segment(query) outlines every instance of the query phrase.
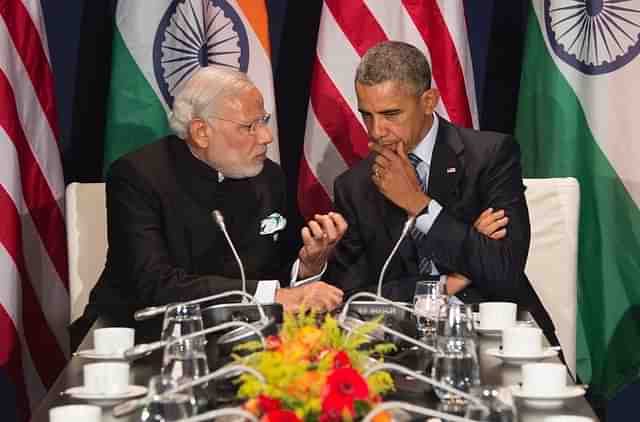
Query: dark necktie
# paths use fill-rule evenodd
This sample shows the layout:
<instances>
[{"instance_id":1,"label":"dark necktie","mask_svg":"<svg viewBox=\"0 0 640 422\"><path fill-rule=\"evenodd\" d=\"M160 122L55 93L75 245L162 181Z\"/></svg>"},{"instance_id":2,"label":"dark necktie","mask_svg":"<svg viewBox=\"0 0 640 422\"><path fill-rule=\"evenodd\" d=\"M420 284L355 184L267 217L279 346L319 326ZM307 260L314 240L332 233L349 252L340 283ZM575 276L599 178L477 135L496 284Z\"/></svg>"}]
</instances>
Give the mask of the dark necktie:
<instances>
[{"instance_id":1,"label":"dark necktie","mask_svg":"<svg viewBox=\"0 0 640 422\"><path fill-rule=\"evenodd\" d=\"M418 254L418 270L421 275L431 275L433 271L432 265L432 261L427 257L420 255L420 248L417 248ZM422 177L418 171L418 167L422 160L416 155L412 153L409 153L408 157L414 167L418 181L419 181L422 191L426 193L426 178ZM414 225L411 230L410 233L416 245L417 246L422 241L425 236L426 235L422 232Z\"/></svg>"}]
</instances>

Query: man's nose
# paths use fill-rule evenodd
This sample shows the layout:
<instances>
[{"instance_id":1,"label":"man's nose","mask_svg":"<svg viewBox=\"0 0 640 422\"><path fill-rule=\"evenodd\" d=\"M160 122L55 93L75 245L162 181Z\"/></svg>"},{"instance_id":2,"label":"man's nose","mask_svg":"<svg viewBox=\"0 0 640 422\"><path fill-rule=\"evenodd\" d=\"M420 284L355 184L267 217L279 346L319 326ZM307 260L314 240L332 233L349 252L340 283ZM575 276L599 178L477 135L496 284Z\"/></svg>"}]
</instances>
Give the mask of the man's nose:
<instances>
[{"instance_id":1,"label":"man's nose","mask_svg":"<svg viewBox=\"0 0 640 422\"><path fill-rule=\"evenodd\" d=\"M385 138L388 132L388 129L384 120L384 119L377 117L373 117L370 129L370 134L371 138L377 141Z\"/></svg>"},{"instance_id":2,"label":"man's nose","mask_svg":"<svg viewBox=\"0 0 640 422\"><path fill-rule=\"evenodd\" d=\"M273 136L272 131L269 125L259 125L256 129L256 135L260 144L268 145L269 144L273 142Z\"/></svg>"}]
</instances>

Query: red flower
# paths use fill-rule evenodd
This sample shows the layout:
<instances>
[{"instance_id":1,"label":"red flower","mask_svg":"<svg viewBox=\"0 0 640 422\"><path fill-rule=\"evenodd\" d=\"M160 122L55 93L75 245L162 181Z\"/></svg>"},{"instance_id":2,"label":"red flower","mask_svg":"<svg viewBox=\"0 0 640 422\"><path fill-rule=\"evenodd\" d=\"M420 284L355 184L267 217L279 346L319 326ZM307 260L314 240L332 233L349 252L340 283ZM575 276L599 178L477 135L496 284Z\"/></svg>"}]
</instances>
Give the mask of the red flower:
<instances>
[{"instance_id":1,"label":"red flower","mask_svg":"<svg viewBox=\"0 0 640 422\"><path fill-rule=\"evenodd\" d=\"M353 417L355 413L354 406L354 401L352 396L341 394L337 392L333 392L324 397L322 403L322 414L318 422L334 422L341 421L344 412L346 412Z\"/></svg>"},{"instance_id":2,"label":"red flower","mask_svg":"<svg viewBox=\"0 0 640 422\"><path fill-rule=\"evenodd\" d=\"M281 404L280 400L271 398L271 397L261 394L258 397L258 403L259 407L262 412L267 413L277 410L281 410Z\"/></svg>"},{"instance_id":3,"label":"red flower","mask_svg":"<svg viewBox=\"0 0 640 422\"><path fill-rule=\"evenodd\" d=\"M294 412L287 410L272 410L262 417L261 422L303 422L299 418Z\"/></svg>"},{"instance_id":4,"label":"red flower","mask_svg":"<svg viewBox=\"0 0 640 422\"><path fill-rule=\"evenodd\" d=\"M369 395L368 385L362 376L357 371L349 367L347 368L338 368L333 370L329 373L325 387L325 396L333 394L348 395L354 400L367 400Z\"/></svg>"},{"instance_id":5,"label":"red flower","mask_svg":"<svg viewBox=\"0 0 640 422\"><path fill-rule=\"evenodd\" d=\"M335 355L333 364L333 368L351 368L351 362L347 353L343 351L340 351Z\"/></svg>"},{"instance_id":6,"label":"red flower","mask_svg":"<svg viewBox=\"0 0 640 422\"><path fill-rule=\"evenodd\" d=\"M282 342L279 336L273 335L271 335L266 338L266 349L269 350L274 350L279 348L282 344Z\"/></svg>"},{"instance_id":7,"label":"red flower","mask_svg":"<svg viewBox=\"0 0 640 422\"><path fill-rule=\"evenodd\" d=\"M334 369L329 374L322 395L322 406L323 416L319 422L332 422L341 420L344 412L347 412L351 417L355 416L354 403L355 400L368 400L369 391L367 383L357 371L352 368L343 367Z\"/></svg>"}]
</instances>

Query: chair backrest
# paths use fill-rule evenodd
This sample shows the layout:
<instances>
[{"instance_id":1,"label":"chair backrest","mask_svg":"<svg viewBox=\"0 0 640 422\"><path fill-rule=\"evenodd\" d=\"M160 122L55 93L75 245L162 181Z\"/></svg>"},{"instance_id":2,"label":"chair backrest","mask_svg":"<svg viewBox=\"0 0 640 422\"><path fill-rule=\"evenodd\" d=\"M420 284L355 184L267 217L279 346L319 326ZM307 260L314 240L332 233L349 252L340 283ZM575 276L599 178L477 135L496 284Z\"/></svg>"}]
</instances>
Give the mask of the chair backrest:
<instances>
[{"instance_id":1,"label":"chair backrest","mask_svg":"<svg viewBox=\"0 0 640 422\"><path fill-rule=\"evenodd\" d=\"M551 317L554 323L567 365L571 372L575 377L576 361L577 270L578 232L580 193L578 181L574 178L523 179L527 188L525 193L531 220L531 244L525 271L529 279Z\"/></svg>"},{"instance_id":2,"label":"chair backrest","mask_svg":"<svg viewBox=\"0 0 640 422\"><path fill-rule=\"evenodd\" d=\"M81 316L88 301L90 291L96 283L105 264L107 249L107 222L105 188L105 183L70 183L66 189L66 217L70 294L70 320L73 321Z\"/></svg>"}]
</instances>

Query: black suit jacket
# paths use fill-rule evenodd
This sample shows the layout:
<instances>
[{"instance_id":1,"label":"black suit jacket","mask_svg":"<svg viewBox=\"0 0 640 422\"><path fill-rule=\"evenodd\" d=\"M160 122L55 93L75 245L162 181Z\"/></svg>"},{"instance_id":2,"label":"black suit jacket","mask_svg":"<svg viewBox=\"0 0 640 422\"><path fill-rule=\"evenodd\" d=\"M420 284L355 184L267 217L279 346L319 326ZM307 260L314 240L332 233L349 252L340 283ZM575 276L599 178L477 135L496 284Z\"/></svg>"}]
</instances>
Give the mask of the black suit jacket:
<instances>
[{"instance_id":1,"label":"black suit jacket","mask_svg":"<svg viewBox=\"0 0 640 422\"><path fill-rule=\"evenodd\" d=\"M173 135L120 158L111 167L106 181L109 248L105 268L91 295L85 316L92 319L99 315L112 321L128 325L134 311L143 307L181 301L241 288L240 270L222 233L210 216L213 209L222 210L228 231L244 264L249 294L255 292L258 279L278 279L288 284L290 266L295 252L288 244L288 234L281 231L266 235L260 234L262 220L275 213L285 216L285 186L283 174L279 166L267 159L262 172L255 177L244 179L226 179L219 184L217 172L193 156L183 141Z\"/></svg>"},{"instance_id":2,"label":"black suit jacket","mask_svg":"<svg viewBox=\"0 0 640 422\"><path fill-rule=\"evenodd\" d=\"M428 184L428 194L442 205L443 209L420 245L415 245L410 236L405 239L390 263L384 278L387 292L391 286L395 299L407 300L413 296L414 282L418 278L417 249L425 256L430 256L442 273L457 272L472 280L472 284L456 296L468 303L496 300L517 302L520 306L530 311L549 339L555 340L553 324L524 273L530 238L530 225L522 180L519 147L512 137L492 132L482 132L457 127L440 118ZM326 274L326 279L342 288L349 294L361 290L375 290L382 267L398 238L407 219L407 213L385 198L370 180L373 154L336 179L334 189L336 208L346 219L350 227L337 247ZM504 209L509 219L506 239L493 240L477 232L472 226L476 218L488 207Z\"/></svg>"}]
</instances>

